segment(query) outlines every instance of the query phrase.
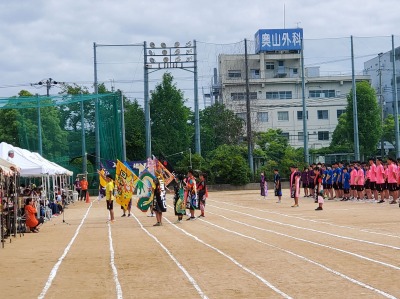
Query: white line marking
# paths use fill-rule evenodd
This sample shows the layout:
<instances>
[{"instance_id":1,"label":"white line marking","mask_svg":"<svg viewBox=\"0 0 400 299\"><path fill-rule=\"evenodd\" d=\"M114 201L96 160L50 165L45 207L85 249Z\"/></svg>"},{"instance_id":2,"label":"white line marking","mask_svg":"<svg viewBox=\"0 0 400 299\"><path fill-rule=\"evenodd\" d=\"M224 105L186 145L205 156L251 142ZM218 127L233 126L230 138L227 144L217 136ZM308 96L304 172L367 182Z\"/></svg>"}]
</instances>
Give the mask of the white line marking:
<instances>
[{"instance_id":1,"label":"white line marking","mask_svg":"<svg viewBox=\"0 0 400 299\"><path fill-rule=\"evenodd\" d=\"M141 228L141 229L145 231L147 235L154 239L169 256L175 263L179 268L185 275L197 291L201 298L205 299L209 299L208 298L201 289L195 280L188 272L172 254L159 240L144 227L137 217L133 214L132 215L133 217L137 222Z\"/></svg>"},{"instance_id":2,"label":"white line marking","mask_svg":"<svg viewBox=\"0 0 400 299\"><path fill-rule=\"evenodd\" d=\"M115 256L113 247L113 243L111 231L111 226L109 222L108 225L108 235L109 239L110 257L110 264L113 271L113 278L116 285L117 297L118 299L122 299L123 298L122 289L118 279L118 272L114 262L114 256Z\"/></svg>"},{"instance_id":3,"label":"white line marking","mask_svg":"<svg viewBox=\"0 0 400 299\"><path fill-rule=\"evenodd\" d=\"M266 245L275 249L280 250L284 252L299 258L303 260L313 264L326 270L347 280L360 286L376 292L381 295L387 298L395 299L396 297L362 282L348 276L330 268L324 265L309 259L293 252L262 241L250 236L245 235L235 231L230 230L210 222L203 219L200 220L203 221L211 225L220 229L245 238L250 239L259 243ZM230 219L224 216L209 212L210 213L224 218L230 220ZM250 225L249 227L257 228Z\"/></svg>"},{"instance_id":4,"label":"white line marking","mask_svg":"<svg viewBox=\"0 0 400 299\"><path fill-rule=\"evenodd\" d=\"M264 210L238 205L233 204L228 202L219 202L224 204L242 208L265 212L266 213L273 214L290 218L294 218L298 219L315 223L320 223L328 225L335 227L345 228L347 229L356 230L368 233L373 234L381 235L394 238L400 238L400 236L391 234L372 231L368 229L361 229L354 227L347 226L335 224L323 221L318 221L314 219L311 219L300 217L297 215L303 216L303 214L295 214L291 215L275 212ZM213 201L218 204L218 201L212 200L209 201ZM349 209L342 209L345 210L351 210ZM336 210L334 211L338 210L340 209L334 209ZM356 210L358 209L353 209Z\"/></svg>"},{"instance_id":5,"label":"white line marking","mask_svg":"<svg viewBox=\"0 0 400 299\"><path fill-rule=\"evenodd\" d=\"M242 265L237 261L233 258L217 248L207 243L195 236L180 228L173 224L175 228L181 231L186 235L192 238L206 246L212 249L225 257L231 261L242 269L254 276L270 288L283 297L288 299L293 297L291 297L273 285L268 281L254 272L248 268ZM165 218L168 223L172 224L172 222Z\"/></svg>"},{"instance_id":6,"label":"white line marking","mask_svg":"<svg viewBox=\"0 0 400 299\"><path fill-rule=\"evenodd\" d=\"M253 215L248 214L233 210L230 210L211 205L210 206L221 209L253 217L261 219L265 221L281 225L303 230L314 232L331 236L338 238L365 243L372 245L389 248L397 250L400 250L400 247L384 244L365 240L354 238L339 235L322 231L304 227L302 227L277 221L272 220L270 219L257 217Z\"/></svg>"},{"instance_id":7,"label":"white line marking","mask_svg":"<svg viewBox=\"0 0 400 299\"><path fill-rule=\"evenodd\" d=\"M249 224L241 222L236 220L230 219L224 216L220 216L232 221L249 227L255 228L259 230L268 232L293 239L311 244L326 248L344 253L366 260L397 270L400 270L400 267L390 264L376 260L351 252L337 248L326 245L311 241L281 233L271 230L258 227L249 225ZM258 217L250 215L248 216L251 216L263 220L263 218ZM215 213L209 212L207 212L213 214Z\"/></svg>"},{"instance_id":8,"label":"white line marking","mask_svg":"<svg viewBox=\"0 0 400 299\"><path fill-rule=\"evenodd\" d=\"M38 297L38 299L43 299L50 287L52 283L52 282L56 276L58 269L66 255L67 255L78 234L92 206L92 202L91 202L85 214L82 219L80 224L76 230L75 234L74 235L69 243L65 249L62 255L52 269L49 276L47 281L42 291Z\"/></svg>"}]
</instances>

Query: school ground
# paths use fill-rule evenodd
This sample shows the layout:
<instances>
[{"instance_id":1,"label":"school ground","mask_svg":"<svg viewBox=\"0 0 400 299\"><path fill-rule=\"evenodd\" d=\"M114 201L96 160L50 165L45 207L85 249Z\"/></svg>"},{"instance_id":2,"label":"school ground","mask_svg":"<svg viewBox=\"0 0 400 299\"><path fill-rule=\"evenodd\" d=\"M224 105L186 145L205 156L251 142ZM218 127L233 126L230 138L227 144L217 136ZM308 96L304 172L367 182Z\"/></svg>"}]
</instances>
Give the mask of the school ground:
<instances>
[{"instance_id":1,"label":"school ground","mask_svg":"<svg viewBox=\"0 0 400 299\"><path fill-rule=\"evenodd\" d=\"M206 217L173 225L176 218L171 207L173 194L168 194L168 212L164 214L163 227L152 227L156 220L134 208L132 217L121 218L121 210L116 207L116 222L108 225L105 202L99 202L93 197L91 203L78 202L69 206L65 213L65 224L61 215L42 225L39 233L30 233L6 243L4 249L0 248L0 298L7 298L196 298L400 298L400 209L397 205L351 202L326 201L323 211L315 211L316 204L309 198L300 198L300 207L293 209L286 189L281 204L270 194L266 200L261 200L257 191L210 192L206 210Z\"/></svg>"}]
</instances>

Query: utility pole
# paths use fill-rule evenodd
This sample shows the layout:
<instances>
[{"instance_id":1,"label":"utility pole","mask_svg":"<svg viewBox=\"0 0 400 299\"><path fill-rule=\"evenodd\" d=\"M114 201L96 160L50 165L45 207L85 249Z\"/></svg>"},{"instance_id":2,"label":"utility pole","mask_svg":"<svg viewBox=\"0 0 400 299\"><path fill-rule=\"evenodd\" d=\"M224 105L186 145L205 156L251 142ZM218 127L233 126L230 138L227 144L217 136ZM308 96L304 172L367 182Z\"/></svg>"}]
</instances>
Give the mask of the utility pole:
<instances>
[{"instance_id":1,"label":"utility pole","mask_svg":"<svg viewBox=\"0 0 400 299\"><path fill-rule=\"evenodd\" d=\"M358 126L358 120L357 105L356 84L355 76L354 55L353 36L351 36L351 53L352 73L352 88L353 108L353 117L354 137L354 150L355 160L359 161L360 159L359 141Z\"/></svg>"},{"instance_id":2,"label":"utility pole","mask_svg":"<svg viewBox=\"0 0 400 299\"><path fill-rule=\"evenodd\" d=\"M393 82L393 86L392 84L393 90L393 97L394 109L395 129L395 140L396 146L395 144L396 154L396 158L400 158L400 154L399 135L399 130L398 109L398 97L397 87L396 66L396 62L395 64L396 58L394 42L394 35L392 35L392 54Z\"/></svg>"},{"instance_id":3,"label":"utility pole","mask_svg":"<svg viewBox=\"0 0 400 299\"><path fill-rule=\"evenodd\" d=\"M379 80L379 92L378 97L379 95L379 100L381 111L381 128L383 128L384 114L383 100L382 83L382 73L381 58L383 54L384 53L379 53L378 56L378 62L379 66L378 70ZM383 134L382 134L380 142L380 146L381 148L380 150L381 156L382 159L384 155L384 145Z\"/></svg>"},{"instance_id":4,"label":"utility pole","mask_svg":"<svg viewBox=\"0 0 400 299\"><path fill-rule=\"evenodd\" d=\"M245 46L245 70L246 92L246 111L247 129L247 133L248 155L248 161L251 172L252 179L254 176L254 166L253 162L252 143L252 136L251 121L251 117L250 96L249 84L248 67L248 58L247 43L247 39L244 40Z\"/></svg>"},{"instance_id":5,"label":"utility pole","mask_svg":"<svg viewBox=\"0 0 400 299\"><path fill-rule=\"evenodd\" d=\"M309 164L309 156L308 139L307 118L307 110L305 92L305 78L304 57L304 52L303 54L304 48L303 39L301 39L301 60L302 80L302 92L303 120L303 135L304 141L303 139L304 145L304 160L307 165Z\"/></svg>"}]
</instances>

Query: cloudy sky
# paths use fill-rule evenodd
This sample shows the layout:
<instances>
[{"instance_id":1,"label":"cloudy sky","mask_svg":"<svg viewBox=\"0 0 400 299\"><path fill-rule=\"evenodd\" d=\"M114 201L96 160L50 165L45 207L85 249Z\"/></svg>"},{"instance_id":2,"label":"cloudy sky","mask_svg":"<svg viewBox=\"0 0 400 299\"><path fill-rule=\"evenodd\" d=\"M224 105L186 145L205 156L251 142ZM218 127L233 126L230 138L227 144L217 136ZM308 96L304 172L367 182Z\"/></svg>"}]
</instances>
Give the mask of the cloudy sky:
<instances>
[{"instance_id":1,"label":"cloudy sky","mask_svg":"<svg viewBox=\"0 0 400 299\"><path fill-rule=\"evenodd\" d=\"M201 69L199 87L207 87L211 79L213 64L219 51L235 51L235 44L246 38L253 41L255 32L262 28L294 28L298 26L303 28L306 48L321 47L334 54L321 55L321 63L330 64L349 56L349 36L361 37L356 42L358 56L368 59L380 52L389 51L391 46L390 35L395 34L396 46L400 44L400 19L398 15L400 4L398 0L333 0L329 1L311 0L287 0L283 1L261 0L203 0L199 1L185 0L115 0L111 1L67 0L23 0L9 1L1 0L0 8L0 97L14 96L23 88L33 93L46 94L45 88L38 88L30 85L49 78L62 82L74 83L86 86L92 91L93 73L93 42L100 44L133 44L153 41L157 44L164 42L172 46L175 41L185 42L194 39L198 40L199 63ZM110 88L112 84L126 92L129 97L141 101L143 97L143 53L141 47L113 47L109 48L97 48L99 67L99 79ZM174 74L190 102L192 97L190 72ZM152 84L156 84L160 76L150 75ZM51 93L57 93L61 90L56 86L51 89ZM240 45L236 51L242 51Z\"/></svg>"}]
</instances>

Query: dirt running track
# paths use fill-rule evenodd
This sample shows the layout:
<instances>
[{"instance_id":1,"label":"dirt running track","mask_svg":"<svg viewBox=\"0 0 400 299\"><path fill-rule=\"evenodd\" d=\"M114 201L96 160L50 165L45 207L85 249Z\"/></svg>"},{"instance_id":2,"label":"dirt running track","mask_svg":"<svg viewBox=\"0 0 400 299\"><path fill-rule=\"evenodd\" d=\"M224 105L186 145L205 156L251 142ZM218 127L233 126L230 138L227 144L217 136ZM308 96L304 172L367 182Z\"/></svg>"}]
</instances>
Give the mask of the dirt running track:
<instances>
[{"instance_id":1,"label":"dirt running track","mask_svg":"<svg viewBox=\"0 0 400 299\"><path fill-rule=\"evenodd\" d=\"M70 205L65 214L66 225L59 216L45 223L38 234L31 233L14 239L0 250L0 298L196 298L400 298L400 210L398 205L332 201L326 202L323 211L313 211L316 206L311 198L301 198L299 208L292 208L287 189L281 205L270 195L267 200L260 200L257 191L211 192L206 209L206 217L173 225L176 218L171 207L172 195L168 194L168 212L164 214L163 227L153 227L156 218L150 218L134 207L133 217L120 218L121 209L115 209L117 221L110 225L106 223L107 213L104 202L95 201L90 204L80 202Z\"/></svg>"}]
</instances>

